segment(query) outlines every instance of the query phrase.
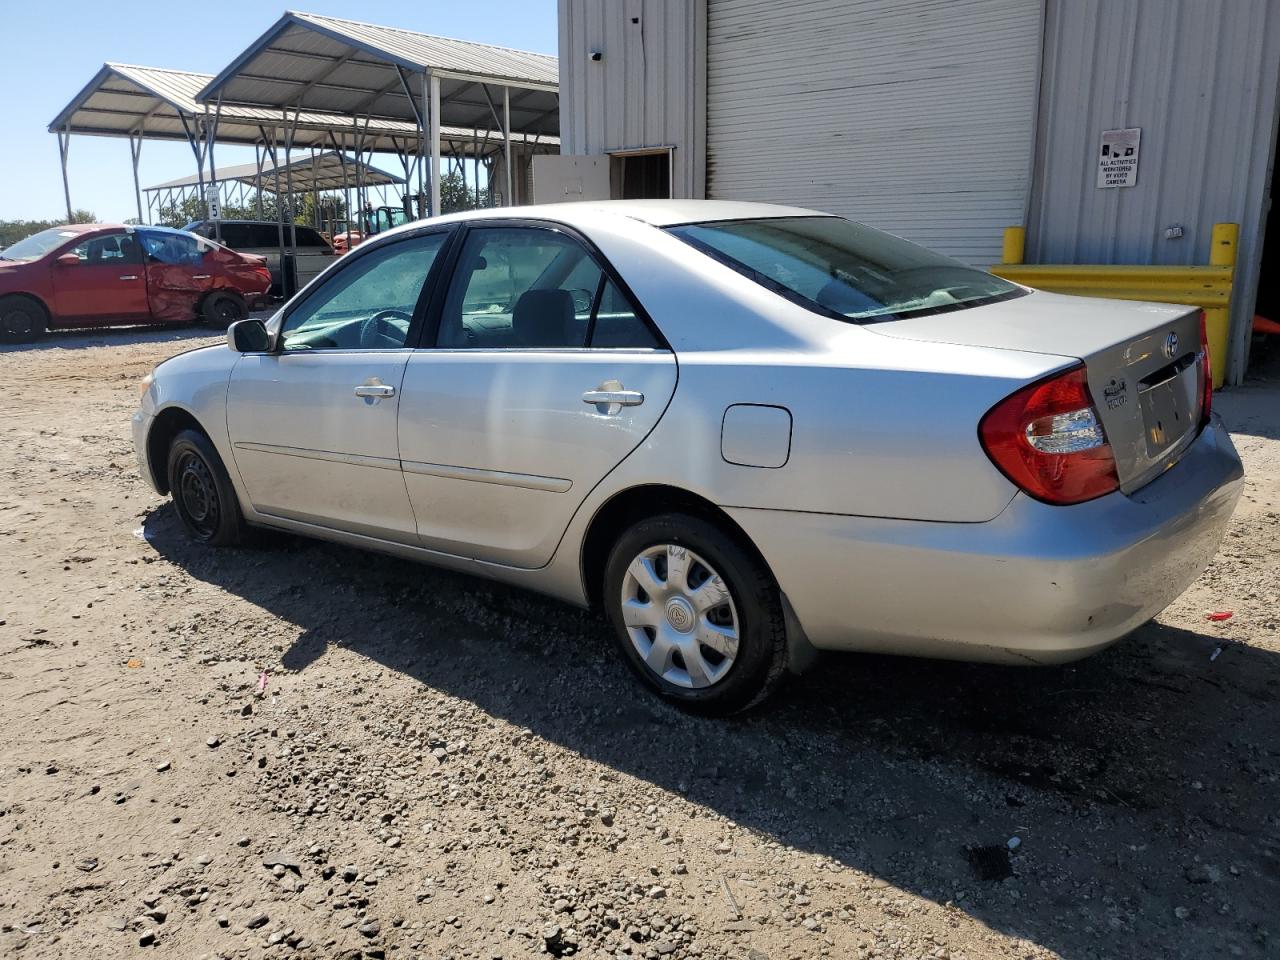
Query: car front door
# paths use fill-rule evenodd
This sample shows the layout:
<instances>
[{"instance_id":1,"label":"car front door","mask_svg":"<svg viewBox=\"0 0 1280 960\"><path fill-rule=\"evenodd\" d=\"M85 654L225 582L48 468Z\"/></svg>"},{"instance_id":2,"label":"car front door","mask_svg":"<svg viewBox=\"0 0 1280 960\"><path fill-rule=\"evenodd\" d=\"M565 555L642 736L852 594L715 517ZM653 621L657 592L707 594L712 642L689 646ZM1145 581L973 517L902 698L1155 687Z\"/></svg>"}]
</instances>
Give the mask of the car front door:
<instances>
[{"instance_id":1,"label":"car front door","mask_svg":"<svg viewBox=\"0 0 1280 960\"><path fill-rule=\"evenodd\" d=\"M435 551L532 569L547 563L573 515L589 491L654 429L676 385L676 359L600 259L578 238L563 230L517 223L470 226L463 237L448 290L422 348L415 350L406 367L399 418L400 457L422 544Z\"/></svg>"},{"instance_id":2,"label":"car front door","mask_svg":"<svg viewBox=\"0 0 1280 960\"><path fill-rule=\"evenodd\" d=\"M228 395L228 426L235 461L254 509L263 514L392 541L417 543L416 525L401 473L396 431L402 381L412 341L420 327L448 230L436 230L360 252L284 315L274 352L244 355L233 368Z\"/></svg>"},{"instance_id":3,"label":"car front door","mask_svg":"<svg viewBox=\"0 0 1280 960\"><path fill-rule=\"evenodd\" d=\"M135 236L123 230L98 235L67 248L53 260L51 267L56 312L64 317L105 322L136 320L148 316L147 291L141 252ZM74 263L69 262L68 253L77 257Z\"/></svg>"}]
</instances>

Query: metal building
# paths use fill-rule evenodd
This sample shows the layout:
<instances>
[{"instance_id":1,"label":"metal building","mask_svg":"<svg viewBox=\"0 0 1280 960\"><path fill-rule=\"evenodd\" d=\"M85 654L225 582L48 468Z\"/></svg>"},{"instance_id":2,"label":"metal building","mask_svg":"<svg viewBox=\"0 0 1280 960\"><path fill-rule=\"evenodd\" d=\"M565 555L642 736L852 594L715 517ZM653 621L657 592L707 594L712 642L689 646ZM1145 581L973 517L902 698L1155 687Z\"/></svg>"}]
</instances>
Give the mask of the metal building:
<instances>
[{"instance_id":1,"label":"metal building","mask_svg":"<svg viewBox=\"0 0 1280 960\"><path fill-rule=\"evenodd\" d=\"M1215 222L1241 225L1228 356L1228 382L1244 376L1254 304L1280 315L1278 280L1260 266L1280 245L1280 227L1266 244L1280 74L1280 3L1267 0L560 0L560 86L563 99L562 157L535 160L534 198L657 196L757 199L804 205L849 215L981 266L1000 262L1003 227L1027 227L1027 259L1035 263L1204 264ZM1111 157L1127 175L1109 180L1099 171Z\"/></svg>"}]
</instances>

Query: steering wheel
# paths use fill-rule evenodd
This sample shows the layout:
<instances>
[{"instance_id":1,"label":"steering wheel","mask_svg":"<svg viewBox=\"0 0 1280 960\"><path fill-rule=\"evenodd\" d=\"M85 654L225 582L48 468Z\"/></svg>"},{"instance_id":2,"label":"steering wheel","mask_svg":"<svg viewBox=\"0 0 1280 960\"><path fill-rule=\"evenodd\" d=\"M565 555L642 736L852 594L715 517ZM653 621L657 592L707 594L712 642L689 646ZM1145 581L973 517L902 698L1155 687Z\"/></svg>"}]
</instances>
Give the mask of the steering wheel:
<instances>
[{"instance_id":1,"label":"steering wheel","mask_svg":"<svg viewBox=\"0 0 1280 960\"><path fill-rule=\"evenodd\" d=\"M375 346L374 338L390 341L395 347L403 346L406 331L393 324L392 320L404 320L406 327L413 321L411 315L396 309L386 309L362 321L359 331L359 343L363 346Z\"/></svg>"}]
</instances>

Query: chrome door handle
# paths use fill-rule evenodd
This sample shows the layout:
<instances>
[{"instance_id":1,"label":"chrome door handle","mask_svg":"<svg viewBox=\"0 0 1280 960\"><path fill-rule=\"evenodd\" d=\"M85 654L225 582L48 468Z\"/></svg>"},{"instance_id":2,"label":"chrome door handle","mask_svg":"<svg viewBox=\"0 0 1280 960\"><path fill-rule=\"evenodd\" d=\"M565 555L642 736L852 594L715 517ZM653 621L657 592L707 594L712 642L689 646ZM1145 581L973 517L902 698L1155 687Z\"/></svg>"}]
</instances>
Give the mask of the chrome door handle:
<instances>
[{"instance_id":1,"label":"chrome door handle","mask_svg":"<svg viewBox=\"0 0 1280 960\"><path fill-rule=\"evenodd\" d=\"M138 279L138 275L125 275L117 278L122 281L132 281Z\"/></svg>"},{"instance_id":2,"label":"chrome door handle","mask_svg":"<svg viewBox=\"0 0 1280 960\"><path fill-rule=\"evenodd\" d=\"M359 397L378 398L390 397L394 396L396 392L396 388L390 385L374 384L357 385L354 389L354 394Z\"/></svg>"},{"instance_id":3,"label":"chrome door handle","mask_svg":"<svg viewBox=\"0 0 1280 960\"><path fill-rule=\"evenodd\" d=\"M192 280L200 280L209 279L211 275L193 275Z\"/></svg>"},{"instance_id":4,"label":"chrome door handle","mask_svg":"<svg viewBox=\"0 0 1280 960\"><path fill-rule=\"evenodd\" d=\"M624 389L620 381L611 379L602 383L595 389L586 391L582 396L583 403L595 405L597 414L615 415L625 406L634 406L643 403L644 397L641 392Z\"/></svg>"},{"instance_id":5,"label":"chrome door handle","mask_svg":"<svg viewBox=\"0 0 1280 960\"><path fill-rule=\"evenodd\" d=\"M623 390L606 390L600 389L586 391L582 396L583 403L592 404L615 404L623 406L632 406L642 404L644 400L643 394L637 391Z\"/></svg>"}]
</instances>

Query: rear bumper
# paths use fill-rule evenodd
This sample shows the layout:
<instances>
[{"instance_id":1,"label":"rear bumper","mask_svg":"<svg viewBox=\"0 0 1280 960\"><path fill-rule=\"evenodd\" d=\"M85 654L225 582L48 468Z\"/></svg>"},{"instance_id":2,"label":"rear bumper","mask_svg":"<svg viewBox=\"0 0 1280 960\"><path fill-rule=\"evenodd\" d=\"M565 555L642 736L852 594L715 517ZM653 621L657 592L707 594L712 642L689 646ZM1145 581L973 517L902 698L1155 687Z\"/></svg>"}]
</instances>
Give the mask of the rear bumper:
<instances>
[{"instance_id":1,"label":"rear bumper","mask_svg":"<svg viewBox=\"0 0 1280 960\"><path fill-rule=\"evenodd\" d=\"M1168 473L1130 495L1116 493L1084 504L1055 508L1019 494L999 516L987 523L939 523L730 508L729 512L763 552L809 641L819 649L856 650L999 662L1048 663L1077 659L1110 644L1161 611L1199 576L1218 548L1242 487L1243 469L1226 429L1216 418Z\"/></svg>"}]
</instances>

